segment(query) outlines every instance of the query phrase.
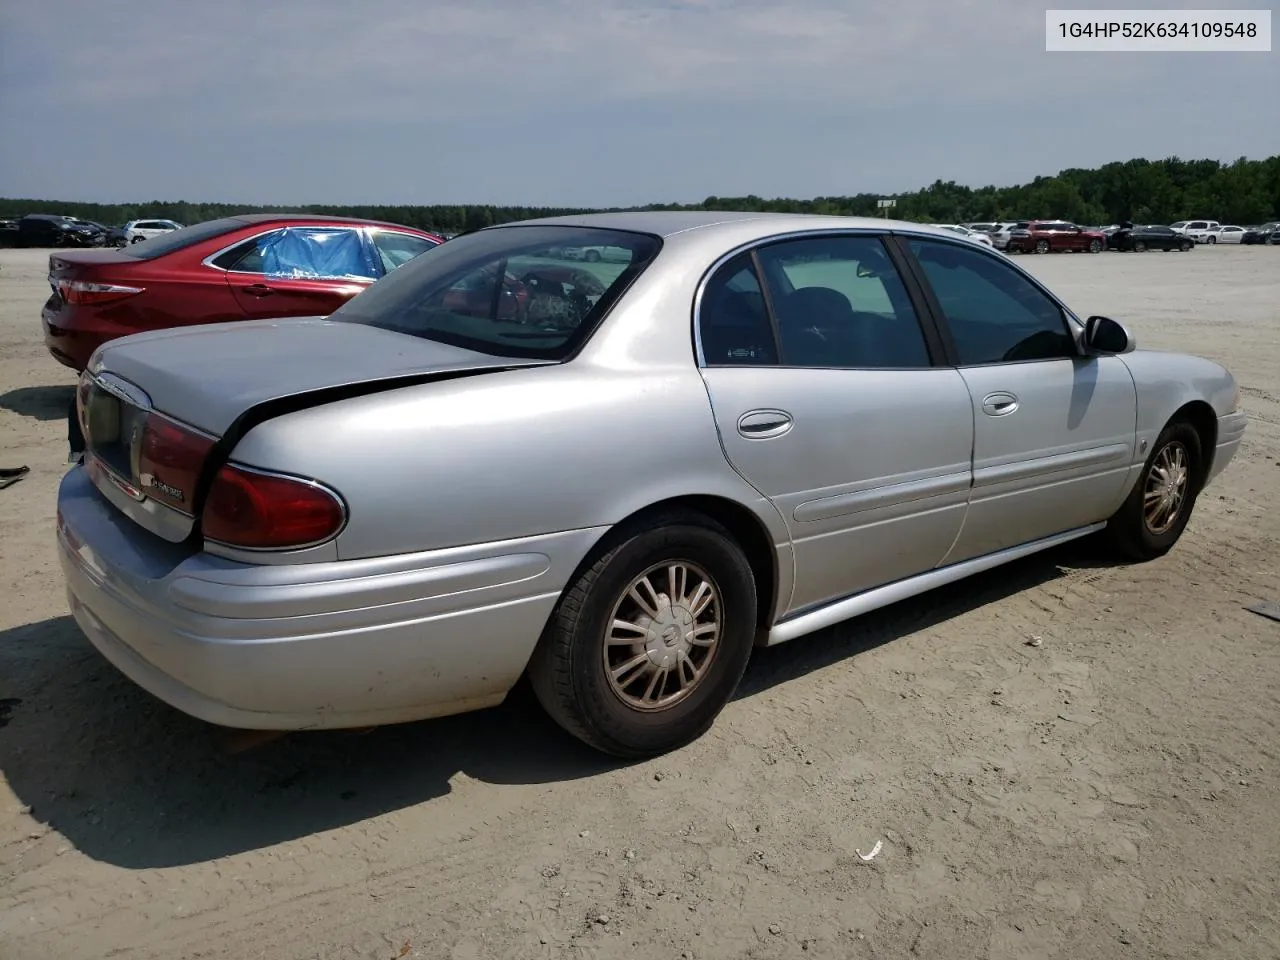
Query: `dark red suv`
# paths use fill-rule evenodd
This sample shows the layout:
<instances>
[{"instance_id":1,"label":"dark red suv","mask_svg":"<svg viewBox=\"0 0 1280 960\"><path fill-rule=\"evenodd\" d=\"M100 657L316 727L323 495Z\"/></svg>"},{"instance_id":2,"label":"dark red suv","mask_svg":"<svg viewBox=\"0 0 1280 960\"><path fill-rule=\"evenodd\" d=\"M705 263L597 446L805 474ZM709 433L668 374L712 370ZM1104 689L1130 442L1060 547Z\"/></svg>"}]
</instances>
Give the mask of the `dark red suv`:
<instances>
[{"instance_id":1,"label":"dark red suv","mask_svg":"<svg viewBox=\"0 0 1280 960\"><path fill-rule=\"evenodd\" d=\"M54 291L41 311L45 342L51 354L65 365L81 372L98 345L124 335L186 325L242 320L327 315L382 276L441 243L443 238L411 227L373 221L296 214L239 216L204 222L122 248L55 252L49 257L49 281Z\"/></svg>"},{"instance_id":2,"label":"dark red suv","mask_svg":"<svg viewBox=\"0 0 1280 960\"><path fill-rule=\"evenodd\" d=\"M1078 226L1064 221L1038 220L1029 223L1026 229L1012 231L1005 250L1009 253L1023 253L1028 252L1043 253L1069 251L1100 253L1106 248L1106 237L1102 231Z\"/></svg>"}]
</instances>

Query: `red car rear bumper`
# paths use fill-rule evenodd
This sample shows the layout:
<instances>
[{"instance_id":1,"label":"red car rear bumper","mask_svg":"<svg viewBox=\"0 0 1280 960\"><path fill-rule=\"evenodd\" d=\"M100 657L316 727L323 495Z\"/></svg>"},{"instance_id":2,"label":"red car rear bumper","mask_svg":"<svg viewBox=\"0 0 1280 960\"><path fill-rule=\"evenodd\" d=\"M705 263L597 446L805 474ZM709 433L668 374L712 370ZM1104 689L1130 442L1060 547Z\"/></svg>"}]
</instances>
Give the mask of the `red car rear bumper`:
<instances>
[{"instance_id":1,"label":"red car rear bumper","mask_svg":"<svg viewBox=\"0 0 1280 960\"><path fill-rule=\"evenodd\" d=\"M55 295L43 306L41 317L45 344L50 353L58 362L79 372L84 370L93 352L103 343L124 335L131 331L120 329L119 325L107 323L82 308L69 308Z\"/></svg>"}]
</instances>

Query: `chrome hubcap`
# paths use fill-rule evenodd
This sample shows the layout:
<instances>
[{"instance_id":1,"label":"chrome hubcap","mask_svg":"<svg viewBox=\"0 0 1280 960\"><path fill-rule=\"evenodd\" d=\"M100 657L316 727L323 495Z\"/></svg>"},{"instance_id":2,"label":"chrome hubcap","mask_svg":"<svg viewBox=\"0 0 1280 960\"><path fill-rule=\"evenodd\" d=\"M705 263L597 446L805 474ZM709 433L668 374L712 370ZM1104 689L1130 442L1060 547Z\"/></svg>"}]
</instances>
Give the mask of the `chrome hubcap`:
<instances>
[{"instance_id":1,"label":"chrome hubcap","mask_svg":"<svg viewBox=\"0 0 1280 960\"><path fill-rule=\"evenodd\" d=\"M1168 531L1178 519L1184 502L1189 483L1189 472L1187 450L1181 443L1173 442L1163 447L1157 455L1148 473L1144 491L1144 518L1150 533L1158 535Z\"/></svg>"},{"instance_id":2,"label":"chrome hubcap","mask_svg":"<svg viewBox=\"0 0 1280 960\"><path fill-rule=\"evenodd\" d=\"M653 566L631 582L614 607L603 645L603 666L613 692L631 708L649 711L668 708L688 696L701 683L716 652L721 631L722 603L713 579L701 567L686 561L672 561Z\"/></svg>"}]
</instances>

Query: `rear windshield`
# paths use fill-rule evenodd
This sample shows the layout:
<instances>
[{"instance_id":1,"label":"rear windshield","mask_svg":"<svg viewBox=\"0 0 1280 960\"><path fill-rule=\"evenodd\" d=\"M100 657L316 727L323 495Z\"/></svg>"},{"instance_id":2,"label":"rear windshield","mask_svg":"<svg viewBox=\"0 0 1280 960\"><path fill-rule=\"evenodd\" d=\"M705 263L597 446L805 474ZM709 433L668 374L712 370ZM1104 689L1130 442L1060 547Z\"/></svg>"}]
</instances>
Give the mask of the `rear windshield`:
<instances>
[{"instance_id":1,"label":"rear windshield","mask_svg":"<svg viewBox=\"0 0 1280 960\"><path fill-rule=\"evenodd\" d=\"M517 224L481 230L455 239L395 270L332 314L331 320L364 324L498 356L564 360L580 347L616 300L655 257L661 246L660 238L647 234L572 226L522 226Z\"/></svg>"},{"instance_id":2,"label":"rear windshield","mask_svg":"<svg viewBox=\"0 0 1280 960\"><path fill-rule=\"evenodd\" d=\"M183 228L129 245L118 252L142 260L147 260L185 248L246 225L246 221L234 217L207 221ZM149 228L149 222L141 221L135 225L142 228Z\"/></svg>"}]
</instances>

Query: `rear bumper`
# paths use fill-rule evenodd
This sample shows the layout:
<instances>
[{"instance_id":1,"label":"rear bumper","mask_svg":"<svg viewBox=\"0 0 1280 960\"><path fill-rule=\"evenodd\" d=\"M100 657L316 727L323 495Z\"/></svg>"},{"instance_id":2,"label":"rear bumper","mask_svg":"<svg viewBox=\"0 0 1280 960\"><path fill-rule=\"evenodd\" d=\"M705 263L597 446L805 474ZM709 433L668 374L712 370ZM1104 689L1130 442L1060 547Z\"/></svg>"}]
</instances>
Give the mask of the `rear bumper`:
<instances>
[{"instance_id":1,"label":"rear bumper","mask_svg":"<svg viewBox=\"0 0 1280 960\"><path fill-rule=\"evenodd\" d=\"M240 564L158 541L116 512L93 488L81 467L66 475L59 490L57 539L71 610L82 630L100 652L135 683L182 711L215 724L256 729L320 729L395 723L475 709L499 703L520 676L566 581L601 531L583 530L513 541L369 560L263 565Z\"/></svg>"},{"instance_id":2,"label":"rear bumper","mask_svg":"<svg viewBox=\"0 0 1280 960\"><path fill-rule=\"evenodd\" d=\"M75 320L74 326L70 325L66 307L61 304L61 300L55 295L47 300L41 312L41 322L45 345L49 352L58 362L80 373L85 369L92 354L103 343L121 335L118 331L111 332L95 329L92 324L83 324L78 316Z\"/></svg>"},{"instance_id":3,"label":"rear bumper","mask_svg":"<svg viewBox=\"0 0 1280 960\"><path fill-rule=\"evenodd\" d=\"M1213 456L1205 483L1206 485L1218 476L1232 460L1238 450L1247 428L1247 416L1242 410L1218 418L1217 440Z\"/></svg>"}]
</instances>

